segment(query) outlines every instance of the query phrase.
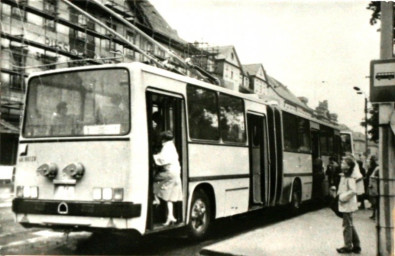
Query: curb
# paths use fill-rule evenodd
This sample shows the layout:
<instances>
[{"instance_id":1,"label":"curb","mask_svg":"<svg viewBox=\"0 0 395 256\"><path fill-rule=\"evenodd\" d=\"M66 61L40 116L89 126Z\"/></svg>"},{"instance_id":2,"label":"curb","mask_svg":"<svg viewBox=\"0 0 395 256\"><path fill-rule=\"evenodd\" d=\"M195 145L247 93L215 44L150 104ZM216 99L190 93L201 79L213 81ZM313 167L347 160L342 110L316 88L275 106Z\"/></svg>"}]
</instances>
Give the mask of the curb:
<instances>
[{"instance_id":1,"label":"curb","mask_svg":"<svg viewBox=\"0 0 395 256\"><path fill-rule=\"evenodd\" d=\"M243 256L240 254L236 254L221 252L216 251L208 249L202 249L199 253L200 255L205 256Z\"/></svg>"}]
</instances>

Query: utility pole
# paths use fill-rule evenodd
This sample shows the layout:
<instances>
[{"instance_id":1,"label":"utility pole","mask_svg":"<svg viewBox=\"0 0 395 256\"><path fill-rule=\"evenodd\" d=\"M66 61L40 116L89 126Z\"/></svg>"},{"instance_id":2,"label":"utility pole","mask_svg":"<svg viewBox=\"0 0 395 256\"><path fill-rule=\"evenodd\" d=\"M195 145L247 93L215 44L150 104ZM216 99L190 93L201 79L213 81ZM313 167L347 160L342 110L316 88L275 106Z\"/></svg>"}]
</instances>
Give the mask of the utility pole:
<instances>
[{"instance_id":1,"label":"utility pole","mask_svg":"<svg viewBox=\"0 0 395 256\"><path fill-rule=\"evenodd\" d=\"M395 206L394 200L395 182L395 138L390 126L390 118L394 111L394 102L387 102L385 103L379 103L379 164L380 168L378 182L379 180L379 189L377 222L377 255L383 256L394 255L394 223L393 219ZM393 2L389 2L381 1L381 36L380 59L394 59L393 53L394 41L394 11Z\"/></svg>"},{"instance_id":2,"label":"utility pole","mask_svg":"<svg viewBox=\"0 0 395 256\"><path fill-rule=\"evenodd\" d=\"M368 151L369 153L368 144L368 125L367 121L368 111L368 102L367 95L364 95L364 105L365 121L364 125L365 131L365 168L367 171L368 157Z\"/></svg>"}]
</instances>

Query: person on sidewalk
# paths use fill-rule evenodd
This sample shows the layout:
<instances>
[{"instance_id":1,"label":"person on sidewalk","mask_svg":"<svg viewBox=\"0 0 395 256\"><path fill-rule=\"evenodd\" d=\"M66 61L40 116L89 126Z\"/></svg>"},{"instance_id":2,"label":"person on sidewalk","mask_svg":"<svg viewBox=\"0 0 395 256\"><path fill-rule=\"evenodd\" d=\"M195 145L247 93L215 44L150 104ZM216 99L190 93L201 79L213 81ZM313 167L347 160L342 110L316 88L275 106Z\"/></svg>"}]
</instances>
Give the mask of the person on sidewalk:
<instances>
[{"instance_id":1,"label":"person on sidewalk","mask_svg":"<svg viewBox=\"0 0 395 256\"><path fill-rule=\"evenodd\" d=\"M360 239L353 224L352 213L358 210L357 195L356 180L352 176L353 171L356 164L353 158L345 157L342 161L341 166L342 174L337 194L339 197L339 211L343 213L343 228L344 246L336 249L338 253L360 253L361 251Z\"/></svg>"},{"instance_id":2,"label":"person on sidewalk","mask_svg":"<svg viewBox=\"0 0 395 256\"><path fill-rule=\"evenodd\" d=\"M369 199L371 204L372 214L369 218L375 220L377 208L377 199L379 190L378 189L378 182L379 170L379 166L376 166L376 167L372 174L371 173L369 184L370 182L369 189Z\"/></svg>"}]
</instances>

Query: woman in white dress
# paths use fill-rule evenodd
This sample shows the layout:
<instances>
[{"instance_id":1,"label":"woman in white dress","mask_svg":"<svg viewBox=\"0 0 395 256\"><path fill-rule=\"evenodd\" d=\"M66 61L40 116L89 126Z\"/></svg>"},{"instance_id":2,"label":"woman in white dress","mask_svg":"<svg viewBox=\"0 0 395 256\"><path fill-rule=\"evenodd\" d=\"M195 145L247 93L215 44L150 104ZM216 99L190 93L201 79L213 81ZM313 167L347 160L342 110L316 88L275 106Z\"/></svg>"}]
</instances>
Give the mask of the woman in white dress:
<instances>
[{"instance_id":1,"label":"woman in white dress","mask_svg":"<svg viewBox=\"0 0 395 256\"><path fill-rule=\"evenodd\" d=\"M173 140L173 133L170 131L165 131L160 133L160 137L162 142L162 147L161 151L153 156L156 165L163 167L163 171L160 172L155 176L154 191L155 196L160 198L167 202L167 211L168 209L167 221L163 224L167 226L177 221L173 214L173 202L182 201L182 191L180 173L181 169L179 161L179 157L175 146Z\"/></svg>"}]
</instances>

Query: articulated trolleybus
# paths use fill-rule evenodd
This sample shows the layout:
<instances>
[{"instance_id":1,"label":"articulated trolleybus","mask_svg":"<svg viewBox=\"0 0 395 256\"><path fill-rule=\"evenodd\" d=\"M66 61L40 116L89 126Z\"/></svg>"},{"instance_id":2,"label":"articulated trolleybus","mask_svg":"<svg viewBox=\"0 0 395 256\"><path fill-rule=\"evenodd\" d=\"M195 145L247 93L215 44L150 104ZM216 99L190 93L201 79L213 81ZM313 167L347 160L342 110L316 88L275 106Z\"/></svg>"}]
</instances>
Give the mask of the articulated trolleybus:
<instances>
[{"instance_id":1,"label":"articulated trolleybus","mask_svg":"<svg viewBox=\"0 0 395 256\"><path fill-rule=\"evenodd\" d=\"M336 148L333 143L339 135L336 127L267 105L255 97L238 93L191 78L139 63L128 63L72 68L37 73L29 76L24 117L19 149L15 181L16 193L12 208L16 216L16 220L25 227L44 227L61 230L85 230L97 232L105 230L116 232L136 231L142 235L163 230L186 226L193 237L199 238L205 235L211 222L215 219L275 205L290 204L298 209L300 202L313 198L313 156L320 154L323 158ZM174 214L178 223L168 226L161 225L167 216L165 204L153 205L154 197L153 191L155 164L153 160L155 133L156 129L172 131L180 162L183 197L182 201L175 203ZM153 120L154 113L159 113L161 121Z\"/></svg>"}]
</instances>

